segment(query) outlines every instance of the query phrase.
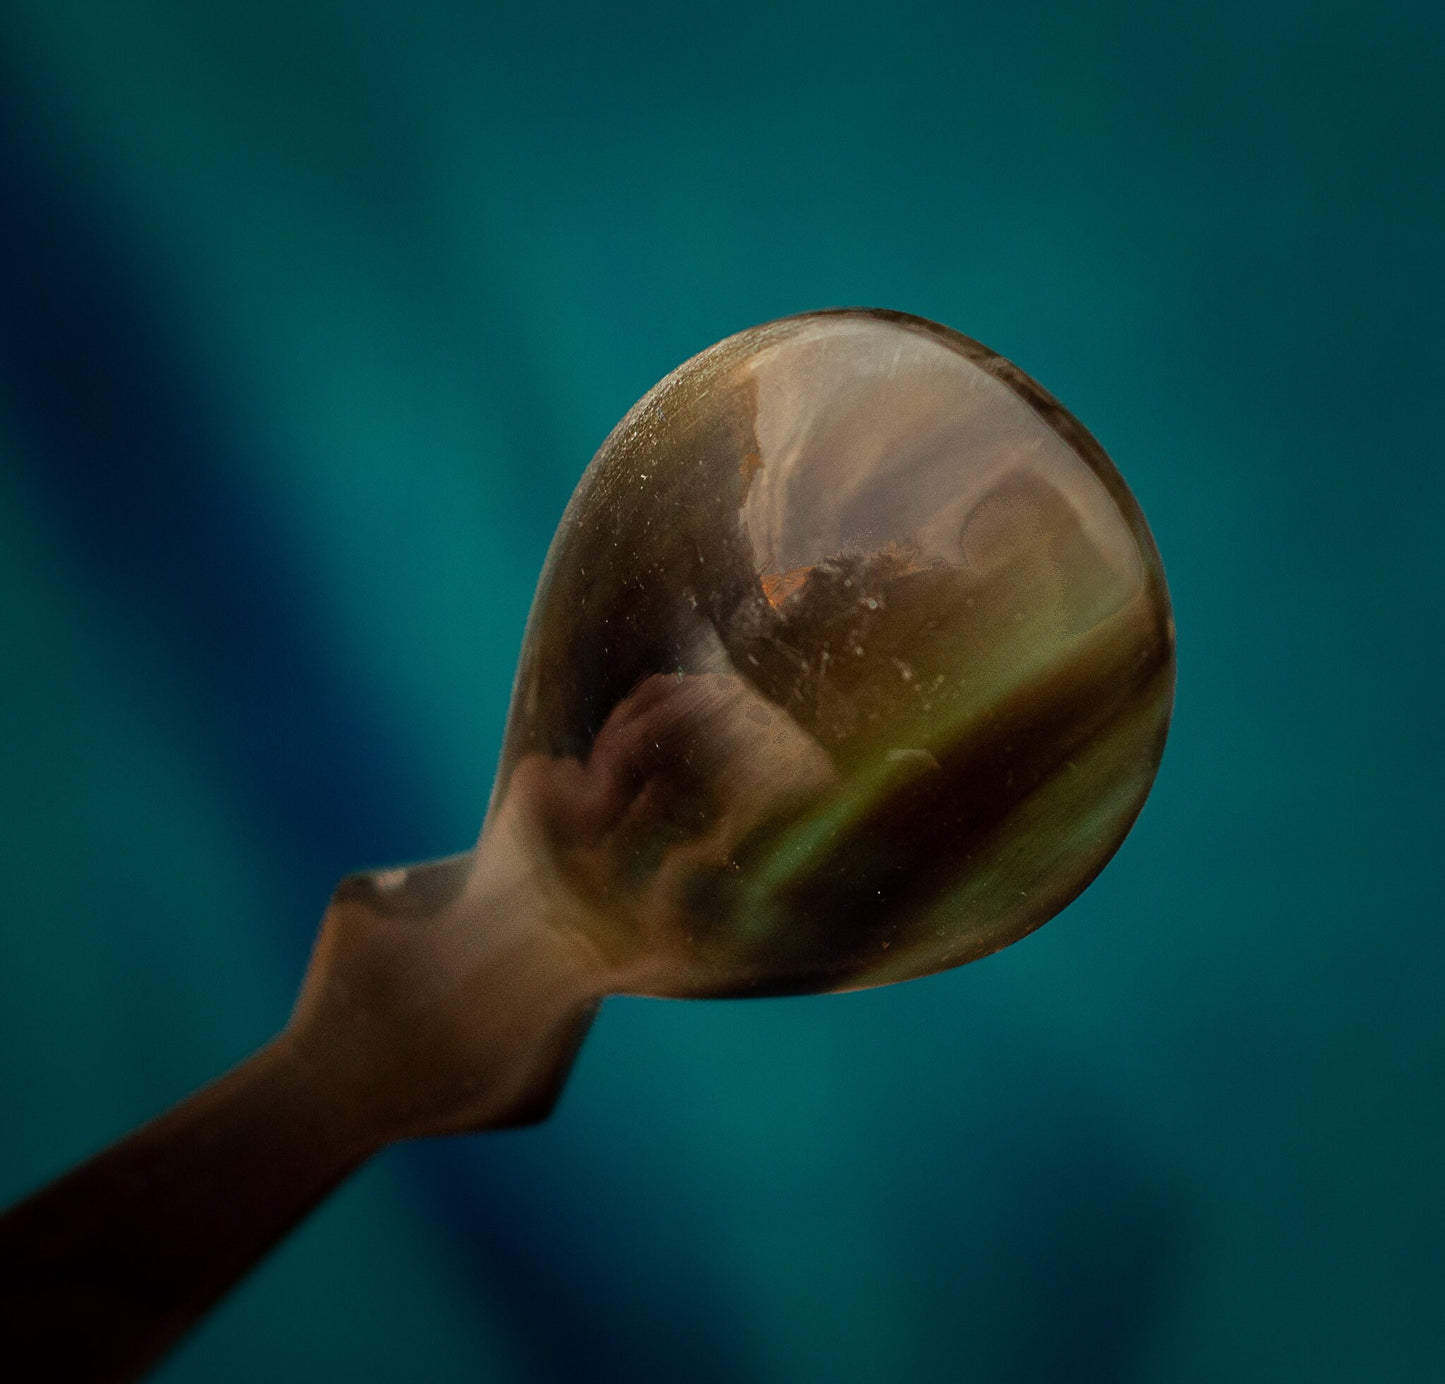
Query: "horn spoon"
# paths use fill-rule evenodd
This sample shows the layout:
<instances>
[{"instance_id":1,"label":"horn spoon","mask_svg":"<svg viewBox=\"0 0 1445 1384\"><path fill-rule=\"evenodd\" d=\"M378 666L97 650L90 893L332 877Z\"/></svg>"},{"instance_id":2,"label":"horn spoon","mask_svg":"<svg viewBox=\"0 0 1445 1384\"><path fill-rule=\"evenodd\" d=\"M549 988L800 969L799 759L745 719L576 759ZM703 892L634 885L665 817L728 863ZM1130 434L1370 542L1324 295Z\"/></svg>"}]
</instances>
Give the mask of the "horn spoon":
<instances>
[{"instance_id":1,"label":"horn spoon","mask_svg":"<svg viewBox=\"0 0 1445 1384\"><path fill-rule=\"evenodd\" d=\"M34 1360L43 1378L130 1379L144 1371L301 1217L374 1152L396 1140L533 1123L550 1113L596 1008L607 994L714 997L835 991L899 981L976 959L1026 935L1078 895L1114 853L1141 808L1160 761L1174 695L1173 627L1161 564L1137 503L1096 441L1053 398L1009 362L945 327L896 312L849 310L795 316L732 336L679 367L627 413L584 473L547 556L523 644L499 769L477 844L463 856L345 879L330 900L294 1013L282 1034L230 1074L20 1205L0 1221L0 1284L11 1361Z\"/></svg>"}]
</instances>

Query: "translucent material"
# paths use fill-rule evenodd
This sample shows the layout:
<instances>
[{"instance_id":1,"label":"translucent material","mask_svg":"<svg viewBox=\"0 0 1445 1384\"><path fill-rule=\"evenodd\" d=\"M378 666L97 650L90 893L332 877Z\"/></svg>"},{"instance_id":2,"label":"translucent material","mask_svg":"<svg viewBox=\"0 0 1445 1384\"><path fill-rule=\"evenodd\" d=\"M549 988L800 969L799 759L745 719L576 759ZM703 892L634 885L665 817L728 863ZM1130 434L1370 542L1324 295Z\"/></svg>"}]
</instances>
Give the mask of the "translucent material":
<instances>
[{"instance_id":1,"label":"translucent material","mask_svg":"<svg viewBox=\"0 0 1445 1384\"><path fill-rule=\"evenodd\" d=\"M898 313L845 311L788 318L726 339L669 375L626 414L585 473L552 544L529 623L485 839L504 846L559 926L581 932L625 991L679 995L759 994L872 986L965 962L1019 939L1077 896L1119 846L1151 787L1166 736L1174 684L1172 621L1160 561L1137 504L1099 445L1057 402L1008 362L946 328Z\"/></svg>"}]
</instances>

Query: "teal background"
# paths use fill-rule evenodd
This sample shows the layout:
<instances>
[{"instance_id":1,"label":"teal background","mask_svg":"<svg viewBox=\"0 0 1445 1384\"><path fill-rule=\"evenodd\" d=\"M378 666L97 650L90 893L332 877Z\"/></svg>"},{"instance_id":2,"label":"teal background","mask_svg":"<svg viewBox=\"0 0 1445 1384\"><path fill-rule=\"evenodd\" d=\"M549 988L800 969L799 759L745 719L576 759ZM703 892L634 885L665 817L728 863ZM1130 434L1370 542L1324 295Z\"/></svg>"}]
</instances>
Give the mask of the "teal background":
<instances>
[{"instance_id":1,"label":"teal background","mask_svg":"<svg viewBox=\"0 0 1445 1384\"><path fill-rule=\"evenodd\" d=\"M347 870L463 849L479 826L532 584L571 486L615 419L666 370L723 335L780 314L841 303L893 306L945 321L1007 354L1061 397L1104 442L1149 514L1177 604L1180 676L1174 733L1154 796L1113 865L1066 914L1010 951L958 972L858 996L737 1003L610 1002L549 1125L388 1152L297 1233L160 1372L165 1381L500 1380L1412 1381L1445 1376L1445 1019L1439 863L1442 173L1445 40L1433 5L889 5L870 14L785 4L602 9L217 0L113 6L8 0L0 24L0 1190L17 1197L238 1060L283 1024L329 885Z\"/></svg>"}]
</instances>

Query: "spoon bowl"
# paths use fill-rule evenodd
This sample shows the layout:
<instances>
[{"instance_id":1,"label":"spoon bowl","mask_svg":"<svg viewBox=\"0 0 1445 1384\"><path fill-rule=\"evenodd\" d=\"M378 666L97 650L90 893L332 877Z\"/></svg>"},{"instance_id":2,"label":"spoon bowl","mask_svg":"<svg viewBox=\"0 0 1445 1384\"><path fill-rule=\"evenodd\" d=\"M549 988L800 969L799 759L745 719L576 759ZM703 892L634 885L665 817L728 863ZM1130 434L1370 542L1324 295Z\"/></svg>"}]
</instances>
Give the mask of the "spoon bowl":
<instances>
[{"instance_id":1,"label":"spoon bowl","mask_svg":"<svg viewBox=\"0 0 1445 1384\"><path fill-rule=\"evenodd\" d=\"M1138 505L1098 443L1058 402L1009 362L948 328L897 312L846 310L793 316L728 338L684 364L638 401L605 442L578 485L546 559L521 654L499 770L480 846L537 894L552 925L584 939L605 965L613 991L674 996L756 995L852 989L914 977L981 957L1025 935L1068 904L1111 858L1140 810L1159 765L1174 696L1173 626L1161 562Z\"/></svg>"}]
</instances>

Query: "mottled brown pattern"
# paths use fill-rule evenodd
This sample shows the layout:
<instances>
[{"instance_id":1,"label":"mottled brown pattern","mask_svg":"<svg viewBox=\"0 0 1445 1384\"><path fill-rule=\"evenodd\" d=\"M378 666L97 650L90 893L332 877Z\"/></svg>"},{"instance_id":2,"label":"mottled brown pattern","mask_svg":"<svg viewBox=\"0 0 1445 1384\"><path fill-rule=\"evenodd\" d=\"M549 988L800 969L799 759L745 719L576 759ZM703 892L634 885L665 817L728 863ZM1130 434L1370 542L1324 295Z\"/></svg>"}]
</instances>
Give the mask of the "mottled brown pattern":
<instances>
[{"instance_id":1,"label":"mottled brown pattern","mask_svg":"<svg viewBox=\"0 0 1445 1384\"><path fill-rule=\"evenodd\" d=\"M783 320L729 339L674 372L628 414L593 461L553 544L525 644L497 792L501 802L517 764L531 760L528 784L537 785L537 757L585 774L596 737L651 674L732 676L829 758L834 773L802 796L762 756L752 794L758 816L718 837L727 809L695 784L686 795L691 826L661 800L677 798L676 767L636 774L625 833L591 839L588 902L574 918L638 988L669 993L756 993L853 985L926 971L995 949L1046 920L1097 873L1138 814L1162 750L1173 691L1172 626L1159 558L1134 499L1094 438L1038 384L975 341L905 314L843 310ZM1078 826L1053 822L1029 847L1052 876L1019 892L1012 876L982 893L969 870L1008 834L1021 806L1057 775L1076 775L1084 748L1118 739L1128 753L1094 757L1100 778L1067 799L1076 813L1099 816L1088 850L1077 850ZM976 569L960 536L957 553L924 552L908 526L857 541L843 532L867 507L868 484L890 501L910 484L909 466L949 504L995 565ZM838 546L799 566L753 545L743 506L758 485L774 485L771 521L812 534L837 516ZM830 437L828 418L811 416L812 371L826 412L859 395L857 426L843 428L849 458L812 454L809 439ZM804 425L786 454L771 455L760 433L768 396L794 400ZM681 763L704 760L715 717L669 741ZM690 855L690 869L658 898L668 853ZM937 918L953 894L964 900L939 937ZM543 829L556 861L577 845ZM919 452L896 477L894 446ZM995 687L985 704L974 706L979 682Z\"/></svg>"}]
</instances>

